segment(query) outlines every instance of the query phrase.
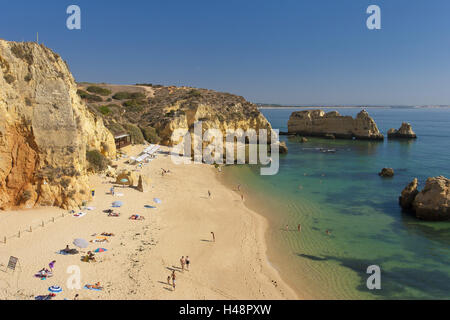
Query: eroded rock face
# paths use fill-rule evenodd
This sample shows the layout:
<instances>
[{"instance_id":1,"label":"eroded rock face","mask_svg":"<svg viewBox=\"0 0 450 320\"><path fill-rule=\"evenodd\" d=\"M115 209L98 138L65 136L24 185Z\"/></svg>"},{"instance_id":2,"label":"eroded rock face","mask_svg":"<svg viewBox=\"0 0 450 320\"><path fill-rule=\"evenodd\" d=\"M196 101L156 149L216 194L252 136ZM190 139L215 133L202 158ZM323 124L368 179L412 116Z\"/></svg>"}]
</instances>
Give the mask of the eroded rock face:
<instances>
[{"instance_id":1,"label":"eroded rock face","mask_svg":"<svg viewBox=\"0 0 450 320\"><path fill-rule=\"evenodd\" d=\"M412 128L411 124L404 122L398 130L397 130L393 128L389 129L388 134L388 138L392 139L399 138L409 139L413 139L418 138L412 129Z\"/></svg>"},{"instance_id":2,"label":"eroded rock face","mask_svg":"<svg viewBox=\"0 0 450 320\"><path fill-rule=\"evenodd\" d=\"M285 142L283 141L279 143L279 153L282 154L287 154L288 152L288 148Z\"/></svg>"},{"instance_id":3,"label":"eroded rock face","mask_svg":"<svg viewBox=\"0 0 450 320\"><path fill-rule=\"evenodd\" d=\"M427 179L425 187L416 196L412 204L412 207L417 217L424 220L437 221L450 220L450 192L449 194L450 186L450 180L442 176L429 178Z\"/></svg>"},{"instance_id":4,"label":"eroded rock face","mask_svg":"<svg viewBox=\"0 0 450 320\"><path fill-rule=\"evenodd\" d=\"M379 174L379 176L386 177L393 177L394 175L394 170L391 168L383 168Z\"/></svg>"},{"instance_id":5,"label":"eroded rock face","mask_svg":"<svg viewBox=\"0 0 450 320\"><path fill-rule=\"evenodd\" d=\"M171 146L175 143L171 140L173 132L177 129L184 129L189 131L192 136L194 129L194 123L201 122L203 132L209 129L216 129L220 131L225 139L227 130L242 130L243 133L253 130L258 134L260 129L266 129L268 133L272 132L272 127L265 117L260 113L256 106L244 100L235 103L230 107L222 106L219 101L217 105L199 103L187 109L170 119L163 122L152 124L157 130L161 139L161 144ZM170 106L171 110L179 110L178 102L174 105ZM268 143L270 143L270 136L268 136ZM226 108L230 110L225 112Z\"/></svg>"},{"instance_id":6,"label":"eroded rock face","mask_svg":"<svg viewBox=\"0 0 450 320\"><path fill-rule=\"evenodd\" d=\"M309 136L330 137L345 139L350 139L354 138L358 139L383 140L384 136L379 131L375 122L364 109L354 119L350 116L341 116L337 111L333 111L326 113L322 110L314 109L294 112L292 113L288 122L288 132L294 134Z\"/></svg>"},{"instance_id":7,"label":"eroded rock face","mask_svg":"<svg viewBox=\"0 0 450 320\"><path fill-rule=\"evenodd\" d=\"M89 112L76 93L77 88L73 78L66 64L59 56L44 46L33 43L19 43L0 40L0 209L46 205L68 208L77 206L89 198L89 188L86 173L86 149L98 149L108 156L115 154L114 140L110 132L104 127L101 119L97 119Z\"/></svg>"},{"instance_id":8,"label":"eroded rock face","mask_svg":"<svg viewBox=\"0 0 450 320\"><path fill-rule=\"evenodd\" d=\"M406 210L410 210L412 208L412 204L415 198L419 191L418 190L418 179L416 178L408 184L401 193L401 195L399 198L399 203L402 208Z\"/></svg>"}]
</instances>

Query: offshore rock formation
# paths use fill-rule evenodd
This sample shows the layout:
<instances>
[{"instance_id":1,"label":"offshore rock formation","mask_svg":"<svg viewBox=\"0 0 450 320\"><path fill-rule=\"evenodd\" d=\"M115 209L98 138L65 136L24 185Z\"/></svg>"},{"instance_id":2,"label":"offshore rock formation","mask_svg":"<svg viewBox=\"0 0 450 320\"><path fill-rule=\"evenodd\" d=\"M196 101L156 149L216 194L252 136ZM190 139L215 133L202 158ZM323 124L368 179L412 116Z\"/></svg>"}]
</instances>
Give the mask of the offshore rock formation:
<instances>
[{"instance_id":1,"label":"offshore rock formation","mask_svg":"<svg viewBox=\"0 0 450 320\"><path fill-rule=\"evenodd\" d=\"M288 152L288 148L285 142L283 141L279 143L279 153L282 154L287 154Z\"/></svg>"},{"instance_id":2,"label":"offshore rock formation","mask_svg":"<svg viewBox=\"0 0 450 320\"><path fill-rule=\"evenodd\" d=\"M34 43L19 43L0 40L0 209L19 207L31 207L37 205L59 206L65 208L75 207L89 198L89 189L86 171L86 151L92 149L100 150L107 157L115 154L114 140L110 132L104 127L101 119L93 116L82 102L76 93L77 87L65 62L55 53L42 45Z\"/></svg>"},{"instance_id":3,"label":"offshore rock formation","mask_svg":"<svg viewBox=\"0 0 450 320\"><path fill-rule=\"evenodd\" d=\"M400 203L403 208L414 212L416 217L423 220L434 221L439 221L450 220L450 180L442 176L429 178L427 179L425 187L419 192L417 188L417 179L415 179L404 189L400 198Z\"/></svg>"},{"instance_id":4,"label":"offshore rock formation","mask_svg":"<svg viewBox=\"0 0 450 320\"><path fill-rule=\"evenodd\" d=\"M399 203L402 208L406 210L410 210L412 207L413 202L415 198L419 191L418 190L418 179L416 178L408 184L401 193L401 195L399 198Z\"/></svg>"},{"instance_id":5,"label":"offshore rock formation","mask_svg":"<svg viewBox=\"0 0 450 320\"><path fill-rule=\"evenodd\" d=\"M417 137L412 128L411 124L404 122L403 122L401 126L398 130L392 128L388 130L388 138L391 139L399 138L408 139L413 139L417 138Z\"/></svg>"},{"instance_id":6,"label":"offshore rock formation","mask_svg":"<svg viewBox=\"0 0 450 320\"><path fill-rule=\"evenodd\" d=\"M337 111L333 111L326 113L322 110L305 110L292 113L288 122L288 132L299 135L347 139L357 138L358 139L379 140L383 140L384 136L379 131L375 122L364 109L357 115L355 119L350 116L341 116Z\"/></svg>"},{"instance_id":7,"label":"offshore rock formation","mask_svg":"<svg viewBox=\"0 0 450 320\"><path fill-rule=\"evenodd\" d=\"M391 168L383 168L379 174L379 176L384 177L393 177L394 175L394 170Z\"/></svg>"},{"instance_id":8,"label":"offshore rock formation","mask_svg":"<svg viewBox=\"0 0 450 320\"><path fill-rule=\"evenodd\" d=\"M437 177L428 178L425 186L422 191L419 192L415 198L413 204L413 209L418 219L440 221L450 219L450 180L442 176Z\"/></svg>"}]
</instances>

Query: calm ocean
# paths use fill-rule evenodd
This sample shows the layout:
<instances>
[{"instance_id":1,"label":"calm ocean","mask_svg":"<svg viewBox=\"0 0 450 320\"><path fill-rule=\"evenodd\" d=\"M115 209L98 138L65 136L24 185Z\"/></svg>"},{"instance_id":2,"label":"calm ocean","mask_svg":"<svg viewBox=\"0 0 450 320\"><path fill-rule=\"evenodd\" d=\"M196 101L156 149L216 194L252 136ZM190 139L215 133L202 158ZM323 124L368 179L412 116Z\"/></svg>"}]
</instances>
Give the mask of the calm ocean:
<instances>
[{"instance_id":1,"label":"calm ocean","mask_svg":"<svg viewBox=\"0 0 450 320\"><path fill-rule=\"evenodd\" d=\"M422 188L427 177L442 175L450 178L450 109L444 108L427 109L411 108L367 108L385 137L389 128L399 128L403 121L410 122L419 139L413 141L390 141L378 142L309 138L308 143L300 143L296 137L279 137L287 143L289 154L280 156L280 170L276 176L259 176L259 167L246 165L226 167L226 182L235 185L239 183L247 194L247 204L262 213L270 221L270 228L267 234L270 261L287 281L300 293L312 298L363 299L450 299L450 222L422 222L402 212L398 204L398 198L402 190L414 177L418 178ZM265 109L261 111L276 129L287 132L287 122L291 113L298 109ZM381 269L381 290L367 290L366 281L369 276L366 272L369 265L378 265ZM395 171L395 178L380 178L377 173L384 167L392 167ZM343 115L355 116L361 108L335 108ZM335 153L322 153L319 148L336 149ZM296 232L299 222L302 226L302 233ZM289 225L291 231L284 231L285 225Z\"/></svg>"}]
</instances>

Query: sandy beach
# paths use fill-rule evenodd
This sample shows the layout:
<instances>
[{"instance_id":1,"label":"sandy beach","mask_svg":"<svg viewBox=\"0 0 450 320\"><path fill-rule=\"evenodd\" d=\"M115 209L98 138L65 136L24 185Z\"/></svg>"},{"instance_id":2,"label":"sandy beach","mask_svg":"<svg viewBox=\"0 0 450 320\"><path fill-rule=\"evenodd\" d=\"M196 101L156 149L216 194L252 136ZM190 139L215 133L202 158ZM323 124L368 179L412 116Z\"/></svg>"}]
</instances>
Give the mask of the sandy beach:
<instances>
[{"instance_id":1,"label":"sandy beach","mask_svg":"<svg viewBox=\"0 0 450 320\"><path fill-rule=\"evenodd\" d=\"M116 187L116 192L124 196L112 196L109 192L114 179L95 175L90 177L91 186L96 192L93 200L87 205L95 209L83 211L87 214L82 217L75 217L64 210L56 208L40 208L27 210L0 212L0 299L32 299L39 295L46 295L50 286L61 286L63 290L54 299L72 299L77 293L81 299L296 299L300 298L280 277L278 273L268 262L264 237L268 222L256 213L246 208L239 194L223 185L217 176L223 173L212 166L203 164L175 165L167 154L168 148L163 147L152 162L143 166L139 173L149 177L151 181L149 191L142 193L133 188ZM57 253L68 245L74 249L72 242L76 237L94 241L103 231L116 235L108 238L109 242L91 243L77 255L61 255ZM68 266L78 266L81 271L81 286L100 282L104 289L100 291L69 289L66 283L71 274L67 273ZM56 259L53 277L41 281L33 275ZM111 208L112 201L123 201L124 205L116 210L121 213L121 217L109 217L102 211ZM81 258L86 252L105 247L106 252L96 254L96 262L82 262ZM191 263L188 271L181 272L180 261L181 256L189 256ZM20 259L14 272L6 268L10 255ZM145 147L139 145L126 148L127 155L136 156ZM166 282L173 269L176 274L176 290ZM113 163L128 170L133 170L137 167L125 164L125 158ZM128 219L133 214L143 215L146 220L136 221ZM161 168L171 171L161 176ZM153 202L154 197L162 200L160 204ZM215 233L216 241L212 242L211 232ZM144 208L147 204L156 208Z\"/></svg>"}]
</instances>

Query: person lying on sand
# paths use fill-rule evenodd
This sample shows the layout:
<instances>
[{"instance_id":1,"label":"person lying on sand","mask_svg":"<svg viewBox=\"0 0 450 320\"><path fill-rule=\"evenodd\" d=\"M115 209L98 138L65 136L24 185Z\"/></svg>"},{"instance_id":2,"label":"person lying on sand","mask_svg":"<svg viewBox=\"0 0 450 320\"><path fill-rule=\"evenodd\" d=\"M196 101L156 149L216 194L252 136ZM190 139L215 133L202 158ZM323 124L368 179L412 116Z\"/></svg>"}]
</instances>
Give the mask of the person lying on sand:
<instances>
[{"instance_id":1,"label":"person lying on sand","mask_svg":"<svg viewBox=\"0 0 450 320\"><path fill-rule=\"evenodd\" d=\"M144 217L137 214L132 215L129 219L134 220L142 220L146 219Z\"/></svg>"},{"instance_id":2,"label":"person lying on sand","mask_svg":"<svg viewBox=\"0 0 450 320\"><path fill-rule=\"evenodd\" d=\"M53 273L49 270L46 268L44 268L42 269L35 274L34 276L38 278L43 279L50 277L54 276L53 275Z\"/></svg>"},{"instance_id":3,"label":"person lying on sand","mask_svg":"<svg viewBox=\"0 0 450 320\"><path fill-rule=\"evenodd\" d=\"M112 236L116 236L112 233L108 233L104 232L100 235L110 237Z\"/></svg>"},{"instance_id":4,"label":"person lying on sand","mask_svg":"<svg viewBox=\"0 0 450 320\"><path fill-rule=\"evenodd\" d=\"M108 213L108 216L111 217L119 217L120 215L120 213L110 212L112 213Z\"/></svg>"},{"instance_id":5,"label":"person lying on sand","mask_svg":"<svg viewBox=\"0 0 450 320\"><path fill-rule=\"evenodd\" d=\"M97 282L97 283L93 285L87 284L85 287L89 289L103 290L103 288L100 284L100 282Z\"/></svg>"},{"instance_id":6,"label":"person lying on sand","mask_svg":"<svg viewBox=\"0 0 450 320\"><path fill-rule=\"evenodd\" d=\"M91 243L98 243L109 242L108 239L93 239L95 240L90 240Z\"/></svg>"}]
</instances>

